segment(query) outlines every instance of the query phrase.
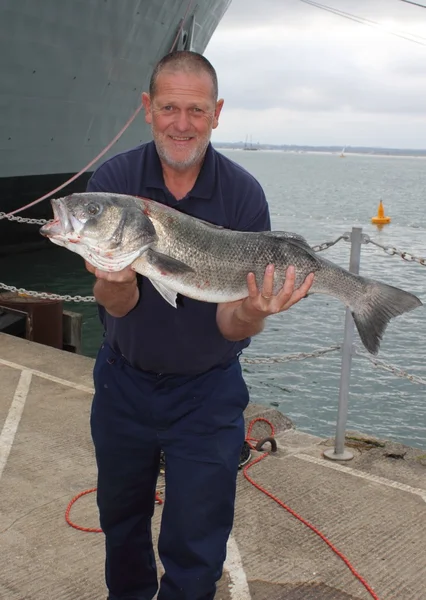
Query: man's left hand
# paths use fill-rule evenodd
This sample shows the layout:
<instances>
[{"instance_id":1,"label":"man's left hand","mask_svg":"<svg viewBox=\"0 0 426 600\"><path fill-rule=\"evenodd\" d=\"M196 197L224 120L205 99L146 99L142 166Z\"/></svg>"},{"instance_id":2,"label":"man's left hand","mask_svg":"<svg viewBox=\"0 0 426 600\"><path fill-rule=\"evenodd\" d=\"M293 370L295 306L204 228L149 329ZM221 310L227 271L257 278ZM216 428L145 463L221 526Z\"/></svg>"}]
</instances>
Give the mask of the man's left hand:
<instances>
[{"instance_id":1,"label":"man's left hand","mask_svg":"<svg viewBox=\"0 0 426 600\"><path fill-rule=\"evenodd\" d=\"M255 320L260 320L270 315L279 313L287 310L306 296L313 283L314 273L309 274L299 288L295 289L295 268L292 266L288 267L284 283L280 290L274 295L273 291L274 287L274 274L275 270L274 265L268 265L265 271L262 288L258 288L254 273L249 273L247 277L247 282L249 295L241 304L238 310L239 317L247 321Z\"/></svg>"}]
</instances>

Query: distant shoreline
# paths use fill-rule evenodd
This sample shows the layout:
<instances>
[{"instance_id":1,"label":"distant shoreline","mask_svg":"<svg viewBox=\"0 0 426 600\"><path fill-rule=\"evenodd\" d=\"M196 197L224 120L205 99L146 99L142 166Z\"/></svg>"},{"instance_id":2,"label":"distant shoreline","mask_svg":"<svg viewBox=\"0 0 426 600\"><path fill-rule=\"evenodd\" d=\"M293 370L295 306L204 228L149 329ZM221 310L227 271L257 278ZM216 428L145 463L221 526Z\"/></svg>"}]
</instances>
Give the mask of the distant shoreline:
<instances>
[{"instance_id":1,"label":"distant shoreline","mask_svg":"<svg viewBox=\"0 0 426 600\"><path fill-rule=\"evenodd\" d=\"M347 146L344 150L344 156L359 155L366 156L395 157L426 158L426 150L404 149L382 148L356 147ZM260 144L256 144L255 150L264 151L277 151L294 154L329 154L341 156L342 152L342 147L325 147L282 145ZM217 149L232 150L244 150L244 143L235 143L213 142L213 146Z\"/></svg>"}]
</instances>

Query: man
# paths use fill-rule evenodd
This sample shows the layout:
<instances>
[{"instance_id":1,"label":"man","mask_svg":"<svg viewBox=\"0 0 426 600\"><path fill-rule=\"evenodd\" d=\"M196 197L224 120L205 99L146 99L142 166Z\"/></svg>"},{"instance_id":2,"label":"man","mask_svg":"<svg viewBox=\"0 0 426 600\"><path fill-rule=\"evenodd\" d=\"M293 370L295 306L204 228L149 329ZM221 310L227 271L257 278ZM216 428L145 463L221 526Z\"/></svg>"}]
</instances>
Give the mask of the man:
<instances>
[{"instance_id":1,"label":"man","mask_svg":"<svg viewBox=\"0 0 426 600\"><path fill-rule=\"evenodd\" d=\"M128 268L118 273L105 273L85 263L96 279L94 290L106 336L97 358L94 371L95 394L90 418L98 468L98 502L101 526L106 536L106 578L110 600L151 600L159 589L150 530L161 449L165 456L166 495L158 547L164 571L157 600L212 600L222 571L228 538L233 522L237 470L244 437L243 412L249 400L238 357L253 336L261 331L267 316L287 309L305 296L312 282L311 275L299 289L294 291L294 271L289 269L285 283L277 295L273 295L274 265L268 265L263 282L256 282L253 274L247 275L248 294L245 300L218 305L180 298L178 309L169 306L148 281ZM165 56L154 69L149 92L142 95L146 122L152 126L153 141L111 158L96 170L88 185L88 191L106 191L148 197L205 220L232 229L255 231L271 229L268 205L260 185L249 173L211 148L210 133L217 127L224 100L218 100L216 73L210 63L198 53L180 51Z\"/></svg>"}]
</instances>

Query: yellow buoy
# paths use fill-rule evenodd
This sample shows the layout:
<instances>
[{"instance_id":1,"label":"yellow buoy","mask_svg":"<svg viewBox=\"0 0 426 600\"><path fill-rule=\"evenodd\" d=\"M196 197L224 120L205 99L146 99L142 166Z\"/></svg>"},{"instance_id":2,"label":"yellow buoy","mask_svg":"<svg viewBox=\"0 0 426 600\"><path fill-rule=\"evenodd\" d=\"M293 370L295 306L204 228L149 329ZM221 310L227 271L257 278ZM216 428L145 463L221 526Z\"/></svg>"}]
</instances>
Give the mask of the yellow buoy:
<instances>
[{"instance_id":1,"label":"yellow buoy","mask_svg":"<svg viewBox=\"0 0 426 600\"><path fill-rule=\"evenodd\" d=\"M381 200L380 199L380 203L379 203L377 215L373 217L372 218L371 220L373 224L381 225L390 223L391 222L391 218L389 216L385 216L385 214L383 204Z\"/></svg>"}]
</instances>

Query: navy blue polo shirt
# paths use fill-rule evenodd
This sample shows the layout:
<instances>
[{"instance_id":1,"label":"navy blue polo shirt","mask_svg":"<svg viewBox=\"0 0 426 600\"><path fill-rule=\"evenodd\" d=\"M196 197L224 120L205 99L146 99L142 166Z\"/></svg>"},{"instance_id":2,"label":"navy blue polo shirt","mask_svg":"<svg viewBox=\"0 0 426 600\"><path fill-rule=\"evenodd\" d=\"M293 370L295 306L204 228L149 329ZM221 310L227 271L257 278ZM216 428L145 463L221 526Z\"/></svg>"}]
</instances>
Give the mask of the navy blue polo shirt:
<instances>
[{"instance_id":1,"label":"navy blue polo shirt","mask_svg":"<svg viewBox=\"0 0 426 600\"><path fill-rule=\"evenodd\" d=\"M216 304L201 302L178 295L178 309L169 305L155 289L147 278L138 275L140 294L139 303L125 316L119 318L111 317L103 307L98 307L108 343L134 367L144 370L159 373L192 374L203 372L219 364L225 364L234 359L241 350L249 345L250 338L235 343L227 340L221 335L216 323ZM146 197L170 206L185 213L233 230L252 231L270 230L270 215L265 195L259 183L245 169L218 152L209 144L202 168L192 190L179 202L165 187L161 165L154 143L150 142L112 157L101 165L94 173L88 183L87 192L104 191Z\"/></svg>"}]
</instances>

